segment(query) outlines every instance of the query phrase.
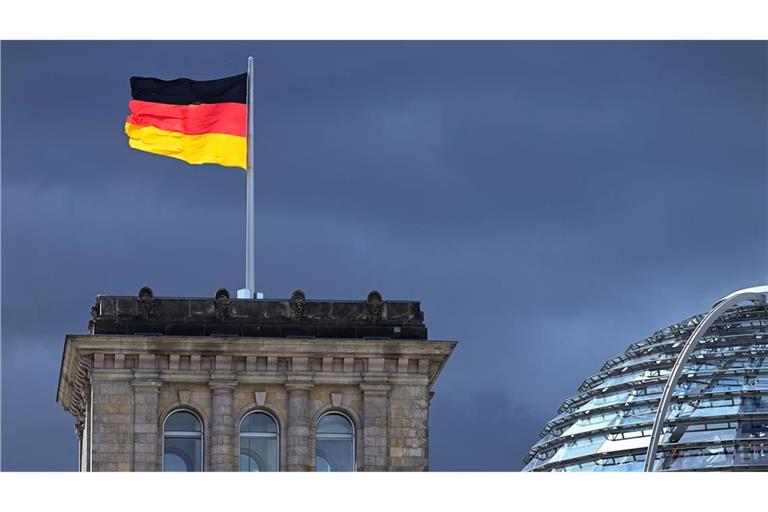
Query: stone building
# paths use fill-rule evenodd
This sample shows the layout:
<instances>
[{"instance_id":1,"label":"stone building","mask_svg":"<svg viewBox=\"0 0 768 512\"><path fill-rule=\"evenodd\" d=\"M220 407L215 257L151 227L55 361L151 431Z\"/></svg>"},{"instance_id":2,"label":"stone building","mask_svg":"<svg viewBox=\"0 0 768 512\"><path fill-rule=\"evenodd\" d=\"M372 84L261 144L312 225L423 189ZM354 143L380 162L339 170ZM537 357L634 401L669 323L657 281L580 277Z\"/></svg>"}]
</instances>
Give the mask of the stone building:
<instances>
[{"instance_id":1,"label":"stone building","mask_svg":"<svg viewBox=\"0 0 768 512\"><path fill-rule=\"evenodd\" d=\"M428 469L428 410L432 394L430 390L456 344L451 341L429 341L419 301L383 301L379 292L371 292L365 301L309 301L298 289L289 300L233 299L223 288L212 298L160 298L144 287L137 296L99 296L92 308L88 335L67 335L62 359L57 401L76 418L81 471L313 471L423 471Z\"/></svg>"}]
</instances>

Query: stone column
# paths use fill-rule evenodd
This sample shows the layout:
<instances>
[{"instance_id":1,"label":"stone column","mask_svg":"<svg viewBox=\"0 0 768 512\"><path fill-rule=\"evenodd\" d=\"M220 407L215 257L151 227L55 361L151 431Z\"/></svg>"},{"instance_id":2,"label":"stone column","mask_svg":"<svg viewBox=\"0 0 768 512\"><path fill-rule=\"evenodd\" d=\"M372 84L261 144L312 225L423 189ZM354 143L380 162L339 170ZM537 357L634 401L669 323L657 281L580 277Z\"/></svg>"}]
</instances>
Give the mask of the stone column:
<instances>
[{"instance_id":1,"label":"stone column","mask_svg":"<svg viewBox=\"0 0 768 512\"><path fill-rule=\"evenodd\" d=\"M362 464L358 463L358 469L362 471L385 471L389 470L388 459L388 411L389 407L388 400L390 385L381 383L364 383L360 385L363 394L362 427L363 459Z\"/></svg>"},{"instance_id":2,"label":"stone column","mask_svg":"<svg viewBox=\"0 0 768 512\"><path fill-rule=\"evenodd\" d=\"M288 395L288 411L286 448L287 456L287 471L312 471L313 454L311 454L309 404L309 392L313 385L308 382L293 382L286 384Z\"/></svg>"},{"instance_id":3,"label":"stone column","mask_svg":"<svg viewBox=\"0 0 768 512\"><path fill-rule=\"evenodd\" d=\"M210 471L235 471L234 436L233 395L236 382L228 381L213 381L208 384L212 392L212 406L210 448Z\"/></svg>"},{"instance_id":4,"label":"stone column","mask_svg":"<svg viewBox=\"0 0 768 512\"><path fill-rule=\"evenodd\" d=\"M133 379L132 383L134 394L134 436L133 447L134 471L157 471L161 469L160 455L159 420L158 400L161 383L155 378L142 379Z\"/></svg>"}]
</instances>

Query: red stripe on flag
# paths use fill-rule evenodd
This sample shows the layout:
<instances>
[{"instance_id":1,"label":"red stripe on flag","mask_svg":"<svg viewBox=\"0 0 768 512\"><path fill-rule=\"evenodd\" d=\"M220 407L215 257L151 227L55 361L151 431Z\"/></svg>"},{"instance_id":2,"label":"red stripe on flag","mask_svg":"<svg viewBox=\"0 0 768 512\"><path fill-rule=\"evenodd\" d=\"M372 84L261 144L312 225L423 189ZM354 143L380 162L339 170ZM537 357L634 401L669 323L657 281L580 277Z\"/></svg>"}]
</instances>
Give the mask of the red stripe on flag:
<instances>
[{"instance_id":1,"label":"red stripe on flag","mask_svg":"<svg viewBox=\"0 0 768 512\"><path fill-rule=\"evenodd\" d=\"M159 129L183 133L189 135L197 135L213 133L246 136L247 108L245 104L232 102L228 103L177 105L136 100L131 100L129 104L130 114L125 122L141 126L153 126Z\"/></svg>"}]
</instances>

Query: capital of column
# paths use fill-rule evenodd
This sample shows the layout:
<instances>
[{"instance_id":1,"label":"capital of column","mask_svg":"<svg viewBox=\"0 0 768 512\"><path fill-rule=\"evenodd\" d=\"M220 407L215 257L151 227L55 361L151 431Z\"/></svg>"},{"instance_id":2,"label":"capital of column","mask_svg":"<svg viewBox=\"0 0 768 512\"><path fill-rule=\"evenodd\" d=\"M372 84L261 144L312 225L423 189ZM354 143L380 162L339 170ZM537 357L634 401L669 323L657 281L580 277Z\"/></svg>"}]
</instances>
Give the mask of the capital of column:
<instances>
[{"instance_id":1,"label":"capital of column","mask_svg":"<svg viewBox=\"0 0 768 512\"><path fill-rule=\"evenodd\" d=\"M289 393L303 391L308 391L312 389L314 385L312 381L312 376L308 375L287 375L286 378L285 388Z\"/></svg>"},{"instance_id":2,"label":"capital of column","mask_svg":"<svg viewBox=\"0 0 768 512\"><path fill-rule=\"evenodd\" d=\"M390 378L390 374L385 372L363 372L362 377L363 383L382 384L386 384Z\"/></svg>"},{"instance_id":3,"label":"capital of column","mask_svg":"<svg viewBox=\"0 0 768 512\"><path fill-rule=\"evenodd\" d=\"M387 396L387 395L391 389L391 385L383 383L361 383L359 386L365 397L366 396Z\"/></svg>"},{"instance_id":4,"label":"capital of column","mask_svg":"<svg viewBox=\"0 0 768 512\"><path fill-rule=\"evenodd\" d=\"M145 376L140 377L132 379L131 384L135 391L139 392L150 393L159 393L162 383L159 379L159 377Z\"/></svg>"},{"instance_id":5,"label":"capital of column","mask_svg":"<svg viewBox=\"0 0 768 512\"><path fill-rule=\"evenodd\" d=\"M229 392L233 391L237 384L237 381L210 381L209 384L209 389L215 393Z\"/></svg>"},{"instance_id":6,"label":"capital of column","mask_svg":"<svg viewBox=\"0 0 768 512\"><path fill-rule=\"evenodd\" d=\"M134 369L133 374L134 380L160 380L160 373L153 369Z\"/></svg>"},{"instance_id":7,"label":"capital of column","mask_svg":"<svg viewBox=\"0 0 768 512\"><path fill-rule=\"evenodd\" d=\"M306 391L307 392L311 390L314 386L312 383L286 383L285 386L286 390L290 393L302 392Z\"/></svg>"},{"instance_id":8,"label":"capital of column","mask_svg":"<svg viewBox=\"0 0 768 512\"><path fill-rule=\"evenodd\" d=\"M236 373L229 371L217 370L213 370L210 375L210 382L237 382L237 377Z\"/></svg>"}]
</instances>

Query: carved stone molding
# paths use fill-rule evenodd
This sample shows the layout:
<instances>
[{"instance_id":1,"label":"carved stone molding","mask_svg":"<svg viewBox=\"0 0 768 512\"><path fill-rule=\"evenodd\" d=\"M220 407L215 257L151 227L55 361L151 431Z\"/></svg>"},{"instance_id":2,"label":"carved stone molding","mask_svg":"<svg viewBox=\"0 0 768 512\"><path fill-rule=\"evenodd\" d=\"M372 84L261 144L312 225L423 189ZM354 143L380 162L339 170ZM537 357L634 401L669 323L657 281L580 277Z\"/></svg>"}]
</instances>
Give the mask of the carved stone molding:
<instances>
[{"instance_id":1,"label":"carved stone molding","mask_svg":"<svg viewBox=\"0 0 768 512\"><path fill-rule=\"evenodd\" d=\"M256 391L255 390L254 395L255 402L257 406L262 407L265 405L267 392L265 391Z\"/></svg>"},{"instance_id":2,"label":"carved stone molding","mask_svg":"<svg viewBox=\"0 0 768 512\"><path fill-rule=\"evenodd\" d=\"M178 400L180 405L185 406L189 405L191 396L191 392L188 390L178 390Z\"/></svg>"}]
</instances>

